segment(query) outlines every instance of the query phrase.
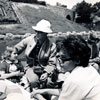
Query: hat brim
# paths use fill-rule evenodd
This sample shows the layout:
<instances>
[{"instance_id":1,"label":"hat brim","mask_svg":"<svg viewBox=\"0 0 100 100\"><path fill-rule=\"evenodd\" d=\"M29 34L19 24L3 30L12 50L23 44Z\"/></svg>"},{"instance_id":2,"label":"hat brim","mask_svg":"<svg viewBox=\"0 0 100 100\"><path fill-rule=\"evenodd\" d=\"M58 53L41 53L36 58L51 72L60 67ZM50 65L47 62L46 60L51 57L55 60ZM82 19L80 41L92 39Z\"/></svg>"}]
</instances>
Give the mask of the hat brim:
<instances>
[{"instance_id":1,"label":"hat brim","mask_svg":"<svg viewBox=\"0 0 100 100\"><path fill-rule=\"evenodd\" d=\"M32 26L33 29L37 31L40 31L46 33L51 33L54 32L50 29L42 29L35 26Z\"/></svg>"}]
</instances>

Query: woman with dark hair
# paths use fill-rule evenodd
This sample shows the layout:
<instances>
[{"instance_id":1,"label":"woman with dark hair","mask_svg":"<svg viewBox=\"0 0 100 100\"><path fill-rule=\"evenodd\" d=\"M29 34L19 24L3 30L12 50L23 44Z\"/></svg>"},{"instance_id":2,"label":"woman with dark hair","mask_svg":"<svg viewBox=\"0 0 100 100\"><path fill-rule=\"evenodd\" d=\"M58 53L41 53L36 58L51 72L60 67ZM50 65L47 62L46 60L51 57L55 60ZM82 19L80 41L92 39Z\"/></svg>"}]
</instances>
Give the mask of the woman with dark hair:
<instances>
[{"instance_id":1,"label":"woman with dark hair","mask_svg":"<svg viewBox=\"0 0 100 100\"><path fill-rule=\"evenodd\" d=\"M58 49L59 54L59 58L60 58L62 62L61 66L63 73L64 71L66 76L67 75L65 79L64 78L64 83L63 83L61 91L60 91L56 89L51 89L35 90L32 94L32 96L47 93L58 96L58 100L91 100L99 100L100 98L100 77L98 73L95 68L88 63L89 62L90 54L91 53L90 49L87 44L87 43L81 36L77 35L69 35L68 37L60 42L57 43L61 45L57 45L61 49ZM66 73L70 72L68 73L70 74L66 74ZM41 100L40 97L39 100Z\"/></svg>"}]
</instances>

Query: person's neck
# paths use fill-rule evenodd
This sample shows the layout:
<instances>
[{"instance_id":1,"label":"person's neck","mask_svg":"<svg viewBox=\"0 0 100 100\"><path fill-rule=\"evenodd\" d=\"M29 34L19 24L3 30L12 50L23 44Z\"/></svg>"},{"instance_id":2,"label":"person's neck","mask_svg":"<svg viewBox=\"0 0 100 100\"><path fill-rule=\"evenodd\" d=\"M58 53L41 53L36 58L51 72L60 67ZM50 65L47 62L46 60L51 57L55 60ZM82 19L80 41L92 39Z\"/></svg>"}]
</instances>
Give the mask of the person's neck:
<instances>
[{"instance_id":1,"label":"person's neck","mask_svg":"<svg viewBox=\"0 0 100 100\"><path fill-rule=\"evenodd\" d=\"M75 63L72 63L71 67L70 65L70 70L69 71L70 73L77 67Z\"/></svg>"}]
</instances>

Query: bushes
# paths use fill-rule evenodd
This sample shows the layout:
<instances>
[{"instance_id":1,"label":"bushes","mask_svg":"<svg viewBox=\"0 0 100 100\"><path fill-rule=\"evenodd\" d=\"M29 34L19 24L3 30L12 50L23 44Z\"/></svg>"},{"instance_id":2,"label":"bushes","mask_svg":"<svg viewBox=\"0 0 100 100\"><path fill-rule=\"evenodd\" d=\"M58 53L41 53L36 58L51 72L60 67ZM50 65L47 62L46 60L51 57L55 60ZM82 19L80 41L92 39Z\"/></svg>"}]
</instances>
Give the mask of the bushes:
<instances>
[{"instance_id":1,"label":"bushes","mask_svg":"<svg viewBox=\"0 0 100 100\"><path fill-rule=\"evenodd\" d=\"M1 0L3 1L0 1L1 6L0 9L0 16L1 14L0 19L0 24L7 24L11 23L16 24L14 23L19 23L19 20L16 15L12 7L11 3L6 0Z\"/></svg>"},{"instance_id":2,"label":"bushes","mask_svg":"<svg viewBox=\"0 0 100 100\"><path fill-rule=\"evenodd\" d=\"M38 1L36 0L11 0L9 1L19 2L30 3L36 3Z\"/></svg>"},{"instance_id":3,"label":"bushes","mask_svg":"<svg viewBox=\"0 0 100 100\"><path fill-rule=\"evenodd\" d=\"M32 0L12 0L10 1L18 2L29 3L33 3L42 5L46 6L46 2L44 1Z\"/></svg>"}]
</instances>

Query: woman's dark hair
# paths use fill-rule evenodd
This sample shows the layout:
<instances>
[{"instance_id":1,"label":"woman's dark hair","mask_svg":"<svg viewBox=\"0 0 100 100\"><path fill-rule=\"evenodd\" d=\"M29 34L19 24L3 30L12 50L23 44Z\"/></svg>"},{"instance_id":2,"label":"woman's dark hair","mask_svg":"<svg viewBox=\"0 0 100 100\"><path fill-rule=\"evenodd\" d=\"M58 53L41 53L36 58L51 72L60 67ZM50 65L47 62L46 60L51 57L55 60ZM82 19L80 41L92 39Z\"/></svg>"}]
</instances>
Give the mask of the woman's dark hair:
<instances>
[{"instance_id":1,"label":"woman's dark hair","mask_svg":"<svg viewBox=\"0 0 100 100\"><path fill-rule=\"evenodd\" d=\"M91 52L89 46L88 48L87 42L81 37L83 36L77 35L71 35L67 36L67 38L62 40L59 42L58 41L57 47L58 46L61 46L57 48L61 48L64 47L67 51L69 55L72 59L73 61L77 61L78 62L78 66L81 66L86 67L88 64ZM61 44L59 45L58 45L59 43Z\"/></svg>"},{"instance_id":2,"label":"woman's dark hair","mask_svg":"<svg viewBox=\"0 0 100 100\"><path fill-rule=\"evenodd\" d=\"M57 48L57 52L59 52L59 49L60 51L62 44L63 46L63 40L67 39L65 38L67 37L58 37L56 41Z\"/></svg>"}]
</instances>

